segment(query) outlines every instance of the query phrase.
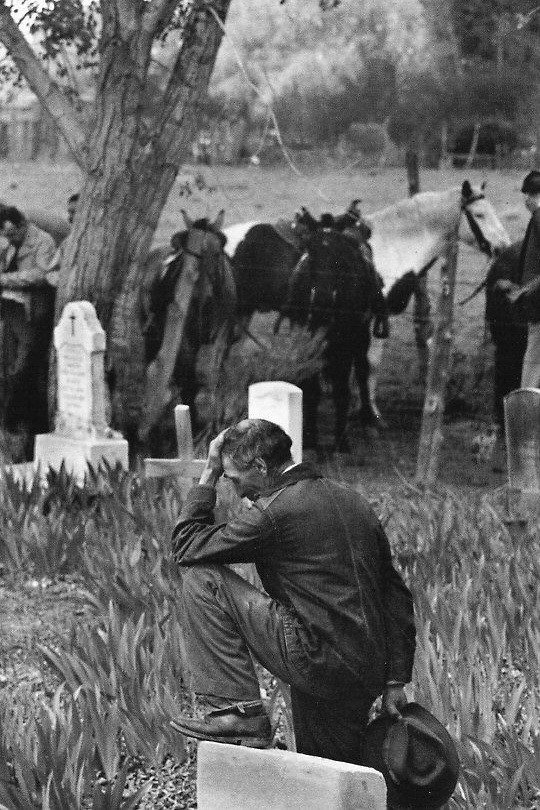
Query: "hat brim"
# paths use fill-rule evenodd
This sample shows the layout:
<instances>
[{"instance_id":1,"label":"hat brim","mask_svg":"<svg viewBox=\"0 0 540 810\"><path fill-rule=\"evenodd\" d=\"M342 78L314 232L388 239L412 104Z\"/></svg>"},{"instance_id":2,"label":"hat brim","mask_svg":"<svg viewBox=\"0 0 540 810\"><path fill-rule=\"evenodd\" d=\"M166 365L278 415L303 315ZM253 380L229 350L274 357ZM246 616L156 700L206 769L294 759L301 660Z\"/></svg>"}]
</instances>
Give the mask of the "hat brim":
<instances>
[{"instance_id":1,"label":"hat brim","mask_svg":"<svg viewBox=\"0 0 540 810\"><path fill-rule=\"evenodd\" d=\"M400 780L398 784L391 774L383 756L384 744L389 730L396 720L388 716L380 716L369 724L366 730L362 758L362 764L380 771L385 778L389 803L396 804L421 810L436 810L446 803L454 791L458 780L460 766L456 749L452 739L442 724L430 713L417 703L409 703L400 711L403 717L413 717L424 725L429 733L435 734L444 746L446 765L434 784L428 785L416 785L414 781Z\"/></svg>"}]
</instances>

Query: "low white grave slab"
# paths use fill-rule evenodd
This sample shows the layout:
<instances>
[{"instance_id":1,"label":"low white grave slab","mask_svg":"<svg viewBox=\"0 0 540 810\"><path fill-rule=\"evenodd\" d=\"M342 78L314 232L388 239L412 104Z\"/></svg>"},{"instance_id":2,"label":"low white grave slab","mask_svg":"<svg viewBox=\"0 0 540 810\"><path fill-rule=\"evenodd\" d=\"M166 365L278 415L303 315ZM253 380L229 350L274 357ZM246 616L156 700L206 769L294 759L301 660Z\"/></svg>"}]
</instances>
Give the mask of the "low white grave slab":
<instances>
[{"instance_id":1,"label":"low white grave slab","mask_svg":"<svg viewBox=\"0 0 540 810\"><path fill-rule=\"evenodd\" d=\"M291 383L280 381L265 381L250 385L248 391L248 418L253 419L265 419L279 425L292 439L291 455L295 463L300 463L302 459L302 390Z\"/></svg>"},{"instance_id":2,"label":"low white grave slab","mask_svg":"<svg viewBox=\"0 0 540 810\"><path fill-rule=\"evenodd\" d=\"M106 410L106 392L104 372L105 333L99 322L93 305L87 301L70 302L65 306L59 323L54 332L54 341L57 357L58 391L58 410L56 416L54 433L37 435L35 441L35 465L39 464L43 473L50 467L58 471L63 462L66 470L80 481L84 479L90 464L95 470L105 461L113 467L119 462L124 468L128 469L128 443L119 432L113 430L107 425Z\"/></svg>"},{"instance_id":3,"label":"low white grave slab","mask_svg":"<svg viewBox=\"0 0 540 810\"><path fill-rule=\"evenodd\" d=\"M382 774L374 769L277 749L259 750L240 746L202 741L198 748L197 775L197 805L200 810L386 810L386 786Z\"/></svg>"}]
</instances>

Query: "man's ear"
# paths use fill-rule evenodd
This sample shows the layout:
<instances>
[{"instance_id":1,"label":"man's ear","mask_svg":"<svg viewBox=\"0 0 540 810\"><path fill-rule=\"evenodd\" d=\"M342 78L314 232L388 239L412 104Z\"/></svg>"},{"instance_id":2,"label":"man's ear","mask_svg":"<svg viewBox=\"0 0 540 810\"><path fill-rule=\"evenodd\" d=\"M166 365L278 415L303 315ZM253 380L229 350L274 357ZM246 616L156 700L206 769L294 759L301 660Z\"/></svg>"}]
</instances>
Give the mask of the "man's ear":
<instances>
[{"instance_id":1,"label":"man's ear","mask_svg":"<svg viewBox=\"0 0 540 810\"><path fill-rule=\"evenodd\" d=\"M268 474L268 469L267 465L265 461L262 457L255 457L254 464L260 474L267 476Z\"/></svg>"}]
</instances>

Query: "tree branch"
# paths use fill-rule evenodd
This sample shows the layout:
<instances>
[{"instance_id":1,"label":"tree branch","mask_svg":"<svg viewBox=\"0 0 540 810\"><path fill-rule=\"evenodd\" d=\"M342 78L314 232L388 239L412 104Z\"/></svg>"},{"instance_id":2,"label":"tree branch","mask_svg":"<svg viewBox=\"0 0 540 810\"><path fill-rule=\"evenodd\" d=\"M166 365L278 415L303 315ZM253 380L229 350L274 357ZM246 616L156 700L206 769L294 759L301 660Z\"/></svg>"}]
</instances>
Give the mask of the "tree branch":
<instances>
[{"instance_id":1,"label":"tree branch","mask_svg":"<svg viewBox=\"0 0 540 810\"><path fill-rule=\"evenodd\" d=\"M135 32L139 26L139 21L142 11L140 2L137 0L116 0L116 7L121 34L123 38L127 38L131 34Z\"/></svg>"},{"instance_id":2,"label":"tree branch","mask_svg":"<svg viewBox=\"0 0 540 810\"><path fill-rule=\"evenodd\" d=\"M165 27L170 21L175 9L179 5L178 0L152 0L152 2L148 3L146 11L144 13L142 26L145 31L152 36Z\"/></svg>"},{"instance_id":3,"label":"tree branch","mask_svg":"<svg viewBox=\"0 0 540 810\"><path fill-rule=\"evenodd\" d=\"M16 66L38 98L41 104L53 119L57 127L65 139L75 160L83 170L86 164L86 153L85 146L86 138L83 127L73 106L58 86L43 68L37 56L24 37L4 3L0 1L0 39L8 51Z\"/></svg>"}]
</instances>

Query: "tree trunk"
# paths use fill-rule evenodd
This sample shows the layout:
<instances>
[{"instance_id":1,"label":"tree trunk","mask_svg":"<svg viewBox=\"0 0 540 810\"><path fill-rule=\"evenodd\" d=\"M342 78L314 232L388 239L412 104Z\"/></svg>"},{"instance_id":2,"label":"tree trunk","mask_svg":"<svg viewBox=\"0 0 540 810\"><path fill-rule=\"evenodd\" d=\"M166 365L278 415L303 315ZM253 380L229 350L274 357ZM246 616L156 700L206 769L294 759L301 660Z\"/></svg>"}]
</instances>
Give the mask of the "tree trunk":
<instances>
[{"instance_id":1,"label":"tree trunk","mask_svg":"<svg viewBox=\"0 0 540 810\"><path fill-rule=\"evenodd\" d=\"M481 122L476 121L474 125L473 135L469 152L464 169L469 170L472 168L477 151L481 126Z\"/></svg>"},{"instance_id":2,"label":"tree trunk","mask_svg":"<svg viewBox=\"0 0 540 810\"><path fill-rule=\"evenodd\" d=\"M406 167L407 171L408 191L409 196L413 196L420 192L419 159L419 152L417 142L410 144L406 152L405 159Z\"/></svg>"},{"instance_id":3,"label":"tree trunk","mask_svg":"<svg viewBox=\"0 0 540 810\"><path fill-rule=\"evenodd\" d=\"M118 20L104 18L100 76L93 119L95 123L88 139L88 167L72 231L67 242L61 273L56 314L58 318L65 303L72 300L91 300L108 337L107 364L110 381L114 384L113 423L124 430L134 427L142 408L141 387L144 383L143 346L139 313L139 293L145 262L159 218L193 135L200 102L206 91L222 34L221 28L205 7L195 4L182 31L182 46L163 94L162 105L152 119L144 114L145 97L152 38L139 28L129 35L117 31ZM226 15L230 0L221 0L213 6L223 20Z\"/></svg>"},{"instance_id":4,"label":"tree trunk","mask_svg":"<svg viewBox=\"0 0 540 810\"><path fill-rule=\"evenodd\" d=\"M450 158L448 150L448 124L445 120L441 126L441 154L439 166L440 169L447 169L451 167Z\"/></svg>"},{"instance_id":5,"label":"tree trunk","mask_svg":"<svg viewBox=\"0 0 540 810\"><path fill-rule=\"evenodd\" d=\"M426 486L432 485L437 480L441 447L443 439L442 426L445 404L445 394L450 371L453 345L453 319L458 247L458 235L457 230L453 238L447 245L444 265L441 269L441 291L439 299L435 331L430 358L417 461L416 482Z\"/></svg>"}]
</instances>

